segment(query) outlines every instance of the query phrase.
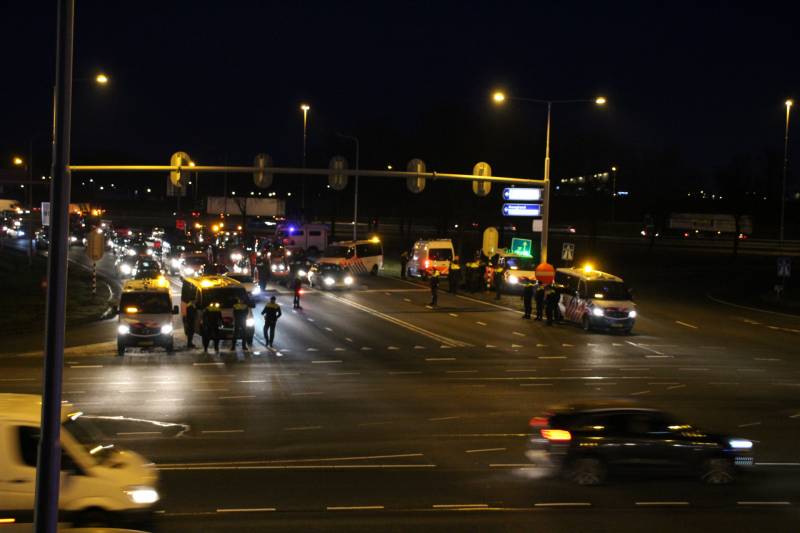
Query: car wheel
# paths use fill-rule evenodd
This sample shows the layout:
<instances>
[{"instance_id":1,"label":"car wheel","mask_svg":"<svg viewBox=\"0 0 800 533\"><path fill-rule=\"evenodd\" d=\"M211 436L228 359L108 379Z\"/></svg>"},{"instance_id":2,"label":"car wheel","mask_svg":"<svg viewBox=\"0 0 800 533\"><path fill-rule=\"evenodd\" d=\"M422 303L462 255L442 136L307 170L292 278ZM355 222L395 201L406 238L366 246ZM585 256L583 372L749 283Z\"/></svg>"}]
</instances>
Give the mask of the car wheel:
<instances>
[{"instance_id":1,"label":"car wheel","mask_svg":"<svg viewBox=\"0 0 800 533\"><path fill-rule=\"evenodd\" d=\"M117 355L120 356L124 356L125 352L125 345L120 342L118 342L117 349Z\"/></svg>"},{"instance_id":2,"label":"car wheel","mask_svg":"<svg viewBox=\"0 0 800 533\"><path fill-rule=\"evenodd\" d=\"M711 458L703 462L701 473L701 479L704 483L717 485L728 484L732 483L735 479L735 475L734 468L730 461L724 458Z\"/></svg>"},{"instance_id":3,"label":"car wheel","mask_svg":"<svg viewBox=\"0 0 800 533\"><path fill-rule=\"evenodd\" d=\"M598 459L590 457L576 459L572 461L568 469L567 476L569 480L576 484L584 486L589 486L600 485L605 481L606 475L606 469L603 463Z\"/></svg>"},{"instance_id":4,"label":"car wheel","mask_svg":"<svg viewBox=\"0 0 800 533\"><path fill-rule=\"evenodd\" d=\"M370 272L370 275L373 276L377 276L378 272L378 265L374 265Z\"/></svg>"},{"instance_id":5,"label":"car wheel","mask_svg":"<svg viewBox=\"0 0 800 533\"><path fill-rule=\"evenodd\" d=\"M582 328L583 330L587 332L591 330L591 323L588 315L583 315L581 322Z\"/></svg>"}]
</instances>

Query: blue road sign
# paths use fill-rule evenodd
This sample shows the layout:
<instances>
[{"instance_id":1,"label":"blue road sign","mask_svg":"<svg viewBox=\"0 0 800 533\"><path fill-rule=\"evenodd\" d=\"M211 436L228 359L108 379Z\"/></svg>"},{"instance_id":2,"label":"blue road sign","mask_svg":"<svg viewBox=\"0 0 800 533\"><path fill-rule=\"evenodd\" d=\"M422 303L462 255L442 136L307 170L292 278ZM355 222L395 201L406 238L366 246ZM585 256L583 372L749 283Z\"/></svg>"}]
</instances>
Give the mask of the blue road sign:
<instances>
[{"instance_id":1,"label":"blue road sign","mask_svg":"<svg viewBox=\"0 0 800 533\"><path fill-rule=\"evenodd\" d=\"M541 216L541 204L527 204L507 203L503 205L502 212L504 216L536 217Z\"/></svg>"},{"instance_id":2,"label":"blue road sign","mask_svg":"<svg viewBox=\"0 0 800 533\"><path fill-rule=\"evenodd\" d=\"M504 188L503 195L504 200L515 201L537 202L542 200L542 188Z\"/></svg>"}]
</instances>

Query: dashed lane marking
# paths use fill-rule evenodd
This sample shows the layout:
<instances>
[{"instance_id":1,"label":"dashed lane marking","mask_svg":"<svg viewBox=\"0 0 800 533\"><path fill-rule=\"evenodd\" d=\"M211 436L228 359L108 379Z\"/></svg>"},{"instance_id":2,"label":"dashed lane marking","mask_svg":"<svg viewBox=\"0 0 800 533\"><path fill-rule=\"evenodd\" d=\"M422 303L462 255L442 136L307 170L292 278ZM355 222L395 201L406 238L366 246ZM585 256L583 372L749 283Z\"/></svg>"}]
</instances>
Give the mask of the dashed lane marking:
<instances>
[{"instance_id":1,"label":"dashed lane marking","mask_svg":"<svg viewBox=\"0 0 800 533\"><path fill-rule=\"evenodd\" d=\"M512 343L511 348L513 349L518 348L522 348L525 346L521 345L515 344Z\"/></svg>"},{"instance_id":2,"label":"dashed lane marking","mask_svg":"<svg viewBox=\"0 0 800 533\"><path fill-rule=\"evenodd\" d=\"M388 345L387 350L399 350L399 348L395 346L389 346Z\"/></svg>"},{"instance_id":3,"label":"dashed lane marking","mask_svg":"<svg viewBox=\"0 0 800 533\"><path fill-rule=\"evenodd\" d=\"M314 364L333 364L342 363L342 360L312 360L311 363Z\"/></svg>"},{"instance_id":4,"label":"dashed lane marking","mask_svg":"<svg viewBox=\"0 0 800 533\"><path fill-rule=\"evenodd\" d=\"M761 422L759 421L755 422L754 422L742 424L738 425L737 427L741 428L750 427L761 425Z\"/></svg>"},{"instance_id":5,"label":"dashed lane marking","mask_svg":"<svg viewBox=\"0 0 800 533\"><path fill-rule=\"evenodd\" d=\"M487 326L487 323L480 321L476 321L476 324L482 326Z\"/></svg>"},{"instance_id":6,"label":"dashed lane marking","mask_svg":"<svg viewBox=\"0 0 800 533\"><path fill-rule=\"evenodd\" d=\"M495 345L487 344L484 346L487 348L496 348L496 346Z\"/></svg>"},{"instance_id":7,"label":"dashed lane marking","mask_svg":"<svg viewBox=\"0 0 800 533\"><path fill-rule=\"evenodd\" d=\"M311 430L322 429L323 426L300 426L296 427L290 427L284 428L284 431L304 431Z\"/></svg>"},{"instance_id":8,"label":"dashed lane marking","mask_svg":"<svg viewBox=\"0 0 800 533\"><path fill-rule=\"evenodd\" d=\"M796 418L800 418L800 413L796 413L796 414L791 415L788 417L793 419Z\"/></svg>"},{"instance_id":9,"label":"dashed lane marking","mask_svg":"<svg viewBox=\"0 0 800 533\"><path fill-rule=\"evenodd\" d=\"M508 449L506 448L503 447L499 448L491 448L479 449L465 450L465 453L485 453L492 452L505 451Z\"/></svg>"},{"instance_id":10,"label":"dashed lane marking","mask_svg":"<svg viewBox=\"0 0 800 533\"><path fill-rule=\"evenodd\" d=\"M332 372L327 374L327 375L332 376L338 376L355 375L359 375L362 373L360 372Z\"/></svg>"},{"instance_id":11,"label":"dashed lane marking","mask_svg":"<svg viewBox=\"0 0 800 533\"><path fill-rule=\"evenodd\" d=\"M216 509L216 513L247 513L270 512L274 512L278 509L274 508L220 508Z\"/></svg>"},{"instance_id":12,"label":"dashed lane marking","mask_svg":"<svg viewBox=\"0 0 800 533\"><path fill-rule=\"evenodd\" d=\"M103 368L103 365L74 365L69 367L72 369L90 369Z\"/></svg>"},{"instance_id":13,"label":"dashed lane marking","mask_svg":"<svg viewBox=\"0 0 800 533\"><path fill-rule=\"evenodd\" d=\"M567 343L562 343L561 347L574 347L574 345Z\"/></svg>"},{"instance_id":14,"label":"dashed lane marking","mask_svg":"<svg viewBox=\"0 0 800 533\"><path fill-rule=\"evenodd\" d=\"M345 351L345 348L340 347L336 347L335 349L334 347L334 351Z\"/></svg>"},{"instance_id":15,"label":"dashed lane marking","mask_svg":"<svg viewBox=\"0 0 800 533\"><path fill-rule=\"evenodd\" d=\"M159 431L138 431L136 432L117 432L116 435L121 436L133 436L154 435L159 435L163 433Z\"/></svg>"},{"instance_id":16,"label":"dashed lane marking","mask_svg":"<svg viewBox=\"0 0 800 533\"><path fill-rule=\"evenodd\" d=\"M549 345L538 343L536 345L537 348L547 347Z\"/></svg>"},{"instance_id":17,"label":"dashed lane marking","mask_svg":"<svg viewBox=\"0 0 800 533\"><path fill-rule=\"evenodd\" d=\"M684 322L676 320L675 323L692 329L699 329L698 326Z\"/></svg>"},{"instance_id":18,"label":"dashed lane marking","mask_svg":"<svg viewBox=\"0 0 800 533\"><path fill-rule=\"evenodd\" d=\"M330 506L326 507L326 511L353 511L376 510L382 510L386 508L382 505L363 505L361 506Z\"/></svg>"},{"instance_id":19,"label":"dashed lane marking","mask_svg":"<svg viewBox=\"0 0 800 533\"><path fill-rule=\"evenodd\" d=\"M201 430L201 434L225 434L244 433L244 429L229 429L225 430Z\"/></svg>"},{"instance_id":20,"label":"dashed lane marking","mask_svg":"<svg viewBox=\"0 0 800 533\"><path fill-rule=\"evenodd\" d=\"M443 421L460 419L462 417L458 416L450 416L446 417L441 417L429 418L428 421Z\"/></svg>"},{"instance_id":21,"label":"dashed lane marking","mask_svg":"<svg viewBox=\"0 0 800 533\"><path fill-rule=\"evenodd\" d=\"M755 356L754 360L759 361L774 362L778 361L782 361L782 359L778 358L777 358L756 357Z\"/></svg>"},{"instance_id":22,"label":"dashed lane marking","mask_svg":"<svg viewBox=\"0 0 800 533\"><path fill-rule=\"evenodd\" d=\"M535 372L538 370L536 369L506 369L505 372L513 373L520 372Z\"/></svg>"},{"instance_id":23,"label":"dashed lane marking","mask_svg":"<svg viewBox=\"0 0 800 533\"><path fill-rule=\"evenodd\" d=\"M513 331L512 334L518 336L522 337L526 337L527 336L523 333L515 331Z\"/></svg>"},{"instance_id":24,"label":"dashed lane marking","mask_svg":"<svg viewBox=\"0 0 800 533\"><path fill-rule=\"evenodd\" d=\"M539 356L536 358L540 359L545 360L567 359L567 357L565 356Z\"/></svg>"},{"instance_id":25,"label":"dashed lane marking","mask_svg":"<svg viewBox=\"0 0 800 533\"><path fill-rule=\"evenodd\" d=\"M313 347L308 347L306 351L313 352L319 351L318 349Z\"/></svg>"},{"instance_id":26,"label":"dashed lane marking","mask_svg":"<svg viewBox=\"0 0 800 533\"><path fill-rule=\"evenodd\" d=\"M320 391L314 391L310 392L296 392L290 394L293 396L305 396L320 395L324 394Z\"/></svg>"},{"instance_id":27,"label":"dashed lane marking","mask_svg":"<svg viewBox=\"0 0 800 533\"><path fill-rule=\"evenodd\" d=\"M423 372L419 371L391 371L387 373L390 375L407 375L420 374Z\"/></svg>"},{"instance_id":28,"label":"dashed lane marking","mask_svg":"<svg viewBox=\"0 0 800 533\"><path fill-rule=\"evenodd\" d=\"M353 341L354 340L348 337L345 337L345 340L348 342L352 343Z\"/></svg>"},{"instance_id":29,"label":"dashed lane marking","mask_svg":"<svg viewBox=\"0 0 800 533\"><path fill-rule=\"evenodd\" d=\"M652 348L649 347L643 344L638 344L634 342L630 341L626 341L626 343L637 348L639 348L648 351L657 355L666 355L661 352Z\"/></svg>"},{"instance_id":30,"label":"dashed lane marking","mask_svg":"<svg viewBox=\"0 0 800 533\"><path fill-rule=\"evenodd\" d=\"M687 386L684 384L679 384L677 385L672 385L667 387L667 390L672 390L680 388L684 388Z\"/></svg>"},{"instance_id":31,"label":"dashed lane marking","mask_svg":"<svg viewBox=\"0 0 800 533\"><path fill-rule=\"evenodd\" d=\"M461 374L474 373L478 373L478 370L449 370L444 373L449 374Z\"/></svg>"},{"instance_id":32,"label":"dashed lane marking","mask_svg":"<svg viewBox=\"0 0 800 533\"><path fill-rule=\"evenodd\" d=\"M361 349L361 351L371 351L372 349L371 347L367 346L362 346Z\"/></svg>"},{"instance_id":33,"label":"dashed lane marking","mask_svg":"<svg viewBox=\"0 0 800 533\"><path fill-rule=\"evenodd\" d=\"M432 505L432 508L437 509L454 509L477 508L488 508L490 505L483 503L477 504L436 504Z\"/></svg>"},{"instance_id":34,"label":"dashed lane marking","mask_svg":"<svg viewBox=\"0 0 800 533\"><path fill-rule=\"evenodd\" d=\"M333 332L333 329L329 327L325 327L324 329L329 332Z\"/></svg>"},{"instance_id":35,"label":"dashed lane marking","mask_svg":"<svg viewBox=\"0 0 800 533\"><path fill-rule=\"evenodd\" d=\"M221 400L230 399L253 399L257 397L254 395L240 395L238 396L221 396L217 398Z\"/></svg>"},{"instance_id":36,"label":"dashed lane marking","mask_svg":"<svg viewBox=\"0 0 800 533\"><path fill-rule=\"evenodd\" d=\"M421 350L426 349L426 347L421 345L416 345L412 348L414 349Z\"/></svg>"},{"instance_id":37,"label":"dashed lane marking","mask_svg":"<svg viewBox=\"0 0 800 533\"><path fill-rule=\"evenodd\" d=\"M787 506L791 505L791 502L787 501L736 501L737 505L748 506Z\"/></svg>"},{"instance_id":38,"label":"dashed lane marking","mask_svg":"<svg viewBox=\"0 0 800 533\"><path fill-rule=\"evenodd\" d=\"M440 357L436 357L438 358L425 358L425 361L429 362L450 361L454 361L457 359L453 357L446 358Z\"/></svg>"},{"instance_id":39,"label":"dashed lane marking","mask_svg":"<svg viewBox=\"0 0 800 533\"><path fill-rule=\"evenodd\" d=\"M551 386L554 384L550 383L522 383L521 382L520 387L542 387Z\"/></svg>"},{"instance_id":40,"label":"dashed lane marking","mask_svg":"<svg viewBox=\"0 0 800 533\"><path fill-rule=\"evenodd\" d=\"M629 395L634 396L649 394L652 391L646 390L642 391L634 392Z\"/></svg>"},{"instance_id":41,"label":"dashed lane marking","mask_svg":"<svg viewBox=\"0 0 800 533\"><path fill-rule=\"evenodd\" d=\"M459 315L456 313L448 313L449 316L457 318Z\"/></svg>"}]
</instances>

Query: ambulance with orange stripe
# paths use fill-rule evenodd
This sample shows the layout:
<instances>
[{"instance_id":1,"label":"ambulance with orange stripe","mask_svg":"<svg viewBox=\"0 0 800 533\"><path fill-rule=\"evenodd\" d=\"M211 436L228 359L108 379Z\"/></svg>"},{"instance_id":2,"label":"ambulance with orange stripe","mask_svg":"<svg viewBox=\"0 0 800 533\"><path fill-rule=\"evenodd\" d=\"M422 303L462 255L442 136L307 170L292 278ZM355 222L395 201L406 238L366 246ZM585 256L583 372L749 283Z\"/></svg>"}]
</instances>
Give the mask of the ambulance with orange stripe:
<instances>
[{"instance_id":1,"label":"ambulance with orange stripe","mask_svg":"<svg viewBox=\"0 0 800 533\"><path fill-rule=\"evenodd\" d=\"M375 276L383 267L383 250L381 242L376 236L368 240L344 241L333 243L326 248L318 263L336 264L348 270L353 274L369 274Z\"/></svg>"},{"instance_id":2,"label":"ambulance with orange stripe","mask_svg":"<svg viewBox=\"0 0 800 533\"><path fill-rule=\"evenodd\" d=\"M561 287L559 304L559 309L564 319L581 324L582 328L587 331L594 329L616 330L628 334L633 328L637 315L636 306L632 300L632 294L622 279L616 276L593 269L589 264L582 268L560 268L556 270L555 283Z\"/></svg>"}]
</instances>

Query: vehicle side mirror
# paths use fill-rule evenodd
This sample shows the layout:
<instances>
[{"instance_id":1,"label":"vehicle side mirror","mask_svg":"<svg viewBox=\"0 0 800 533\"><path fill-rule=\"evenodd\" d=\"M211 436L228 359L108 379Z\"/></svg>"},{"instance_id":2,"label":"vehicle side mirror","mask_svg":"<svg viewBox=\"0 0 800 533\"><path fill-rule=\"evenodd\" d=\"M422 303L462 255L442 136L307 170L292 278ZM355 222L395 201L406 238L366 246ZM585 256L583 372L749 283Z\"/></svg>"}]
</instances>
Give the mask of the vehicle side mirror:
<instances>
[{"instance_id":1,"label":"vehicle side mirror","mask_svg":"<svg viewBox=\"0 0 800 533\"><path fill-rule=\"evenodd\" d=\"M176 315L179 314L180 311L178 306L176 304L172 309L172 314Z\"/></svg>"}]
</instances>

